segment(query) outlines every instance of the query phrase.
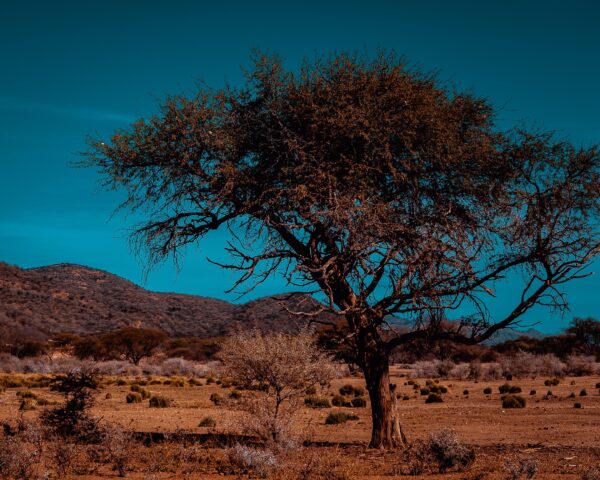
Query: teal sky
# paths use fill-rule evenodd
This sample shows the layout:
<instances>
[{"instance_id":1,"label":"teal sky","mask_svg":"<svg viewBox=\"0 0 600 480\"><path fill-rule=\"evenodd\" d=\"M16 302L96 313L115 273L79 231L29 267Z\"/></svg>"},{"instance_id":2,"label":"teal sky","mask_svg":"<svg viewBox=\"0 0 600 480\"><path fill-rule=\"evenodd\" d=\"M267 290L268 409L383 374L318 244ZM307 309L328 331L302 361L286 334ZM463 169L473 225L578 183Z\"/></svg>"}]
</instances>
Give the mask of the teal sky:
<instances>
[{"instance_id":1,"label":"teal sky","mask_svg":"<svg viewBox=\"0 0 600 480\"><path fill-rule=\"evenodd\" d=\"M192 93L198 79L216 87L227 81L236 86L241 80L240 67L247 65L250 50L255 47L282 55L288 67L293 69L306 56L349 50L373 52L378 48L392 48L426 70L438 70L441 78L490 99L498 107L500 128L523 122L554 131L578 144L600 143L600 3L595 1L404 1L266 2L133 1L39 2L3 1L0 18L0 260L25 267L65 262L77 263L108 270L152 289L235 299L224 294L232 277L206 262L204 257L223 259L221 248L225 235L217 232L198 250L189 251L178 270L170 263L154 270L143 284L143 264L129 251L126 228L135 220L121 215L110 216L120 196L100 190L95 173L68 166L79 159L87 136L104 137L141 116L151 115L164 95ZM600 281L597 274L567 287L572 309L564 318L538 308L526 316L527 323L543 322L536 327L550 332L563 328L573 316L600 316ZM515 300L517 277L499 286L497 299L489 304L493 314L499 318ZM286 286L277 278L245 298L282 292Z\"/></svg>"}]
</instances>

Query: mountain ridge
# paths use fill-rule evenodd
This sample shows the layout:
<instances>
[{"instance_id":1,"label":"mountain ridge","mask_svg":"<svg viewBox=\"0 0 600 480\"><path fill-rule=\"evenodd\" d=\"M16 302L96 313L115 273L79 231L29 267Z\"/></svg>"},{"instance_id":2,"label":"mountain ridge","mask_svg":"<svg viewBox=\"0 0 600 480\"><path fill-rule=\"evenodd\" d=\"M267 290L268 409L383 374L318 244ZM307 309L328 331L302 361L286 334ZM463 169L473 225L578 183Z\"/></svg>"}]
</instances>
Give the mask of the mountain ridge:
<instances>
[{"instance_id":1,"label":"mountain ridge","mask_svg":"<svg viewBox=\"0 0 600 480\"><path fill-rule=\"evenodd\" d=\"M31 268L23 268L0 261L0 334L2 329L8 334L44 339L56 333L95 334L131 325L162 329L171 336L180 337L188 336L207 337L225 335L239 327L254 328L276 331L296 331L306 320L290 314L287 309L308 311L318 303L311 297L301 293L272 295L251 300L240 305L216 298L170 292L159 292L148 290L131 281L107 271L92 267L69 263L61 263ZM530 329L526 331L504 330L497 334L493 340L485 343L497 343L526 335L539 338L545 335L536 330ZM320 320L338 319L333 314L322 313Z\"/></svg>"}]
</instances>

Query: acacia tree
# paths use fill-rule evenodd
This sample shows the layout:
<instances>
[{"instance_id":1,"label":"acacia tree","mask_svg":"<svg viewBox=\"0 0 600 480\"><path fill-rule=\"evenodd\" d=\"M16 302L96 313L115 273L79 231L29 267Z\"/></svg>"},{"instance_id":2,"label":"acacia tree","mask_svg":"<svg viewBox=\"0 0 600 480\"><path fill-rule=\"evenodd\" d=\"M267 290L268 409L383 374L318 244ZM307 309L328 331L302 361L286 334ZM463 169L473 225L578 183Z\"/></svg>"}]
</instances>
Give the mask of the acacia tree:
<instances>
[{"instance_id":1,"label":"acacia tree","mask_svg":"<svg viewBox=\"0 0 600 480\"><path fill-rule=\"evenodd\" d=\"M382 54L371 60L343 54L305 63L297 72L286 71L278 58L257 55L243 88L203 89L193 98L173 97L165 101L159 114L115 134L109 142L92 141L88 163L100 168L109 187L126 189L128 196L124 206L144 210L148 221L135 229L135 238L149 250L151 262L179 253L185 245L201 240L209 231L227 227L232 234L227 250L235 259L224 267L240 269L241 274L233 289L248 281L251 286L278 272L291 283L320 294L324 306L303 313L315 318L324 309L341 316L347 325L346 341L364 374L372 405L372 447L393 447L403 442L390 393L389 356L393 348L418 338L437 338L469 343L484 341L500 329L512 326L536 303L564 309L567 305L559 286L585 274L582 270L598 252L599 157L597 148L577 148L548 134L521 130L501 132L494 125L493 109L484 99L453 91L429 76L408 69L392 55ZM524 278L523 288L515 293L514 306L504 318L493 319L485 309L484 298L493 294L494 283L514 270ZM386 321L394 315L413 319L414 329L393 336ZM459 307L472 307L473 314L447 328L444 313Z\"/></svg>"}]
</instances>

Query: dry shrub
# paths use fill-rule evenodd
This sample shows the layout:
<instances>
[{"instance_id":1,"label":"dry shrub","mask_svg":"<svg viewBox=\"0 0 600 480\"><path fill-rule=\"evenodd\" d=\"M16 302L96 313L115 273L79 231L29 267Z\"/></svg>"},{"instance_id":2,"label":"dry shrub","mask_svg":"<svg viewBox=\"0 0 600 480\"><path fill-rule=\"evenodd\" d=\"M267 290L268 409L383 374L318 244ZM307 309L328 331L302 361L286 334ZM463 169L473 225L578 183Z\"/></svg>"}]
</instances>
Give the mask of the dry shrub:
<instances>
[{"instance_id":1,"label":"dry shrub","mask_svg":"<svg viewBox=\"0 0 600 480\"><path fill-rule=\"evenodd\" d=\"M412 376L420 378L448 378L456 365L455 363L449 360L428 360L426 361L417 361L412 367Z\"/></svg>"},{"instance_id":2,"label":"dry shrub","mask_svg":"<svg viewBox=\"0 0 600 480\"><path fill-rule=\"evenodd\" d=\"M256 435L268 443L277 444L295 442L291 436L290 421L301 405L300 397L304 395L307 389L327 382L335 375L335 370L328 356L318 349L310 332L304 331L296 334L274 333L265 334L258 331L245 331L230 337L223 343L219 356L224 363L226 376L242 387L254 390L254 396L240 403L240 407L247 412L243 418L248 424L241 425L243 430Z\"/></svg>"},{"instance_id":3,"label":"dry shrub","mask_svg":"<svg viewBox=\"0 0 600 480\"><path fill-rule=\"evenodd\" d=\"M227 450L230 465L242 473L252 473L264 479L279 466L278 459L274 452L267 449L263 449L238 444Z\"/></svg>"},{"instance_id":4,"label":"dry shrub","mask_svg":"<svg viewBox=\"0 0 600 480\"><path fill-rule=\"evenodd\" d=\"M0 436L0 478L6 479L25 480L43 479L46 474L44 467L41 463L43 451L42 434L38 426L20 419L15 427L6 425L4 435Z\"/></svg>"},{"instance_id":5,"label":"dry shrub","mask_svg":"<svg viewBox=\"0 0 600 480\"><path fill-rule=\"evenodd\" d=\"M150 398L149 403L149 407L154 408L168 408L170 407L172 402L169 398L159 395L154 395Z\"/></svg>"},{"instance_id":6,"label":"dry shrub","mask_svg":"<svg viewBox=\"0 0 600 480\"><path fill-rule=\"evenodd\" d=\"M502 408L508 409L515 408L525 408L526 404L526 400L522 397L518 395L507 394L501 397L502 404Z\"/></svg>"},{"instance_id":7,"label":"dry shrub","mask_svg":"<svg viewBox=\"0 0 600 480\"><path fill-rule=\"evenodd\" d=\"M407 466L411 475L420 475L424 473L429 472L432 466L436 466L438 471L442 473L453 468L459 471L461 471L469 467L475 461L475 454L473 449L460 441L454 431L448 429L430 433L426 441L417 441L413 445L407 452Z\"/></svg>"},{"instance_id":8,"label":"dry shrub","mask_svg":"<svg viewBox=\"0 0 600 480\"><path fill-rule=\"evenodd\" d=\"M566 361L565 374L572 376L584 376L593 375L600 371L596 362L594 356L578 356L572 355L568 357L567 356Z\"/></svg>"},{"instance_id":9,"label":"dry shrub","mask_svg":"<svg viewBox=\"0 0 600 480\"><path fill-rule=\"evenodd\" d=\"M114 469L120 477L125 477L129 463L131 462L132 438L131 434L127 432L122 428L115 424L109 424L104 426L102 433L102 437L101 446L105 449L109 459Z\"/></svg>"},{"instance_id":10,"label":"dry shrub","mask_svg":"<svg viewBox=\"0 0 600 480\"><path fill-rule=\"evenodd\" d=\"M139 393L135 392L131 392L127 394L126 399L126 403L141 403L142 401L142 397Z\"/></svg>"},{"instance_id":11,"label":"dry shrub","mask_svg":"<svg viewBox=\"0 0 600 480\"><path fill-rule=\"evenodd\" d=\"M518 480L522 478L529 480L533 479L538 472L539 468L539 464L535 459L521 458L514 462L506 462L504 467L508 474L506 478L508 480Z\"/></svg>"},{"instance_id":12,"label":"dry shrub","mask_svg":"<svg viewBox=\"0 0 600 480\"><path fill-rule=\"evenodd\" d=\"M526 352L518 352L512 355L505 355L500 358L500 363L505 374L509 374L515 377L542 376L563 376L565 373L566 366L559 358L552 354L538 355Z\"/></svg>"},{"instance_id":13,"label":"dry shrub","mask_svg":"<svg viewBox=\"0 0 600 480\"><path fill-rule=\"evenodd\" d=\"M216 426L216 422L213 417L209 416L205 417L199 422L198 427L212 428Z\"/></svg>"},{"instance_id":14,"label":"dry shrub","mask_svg":"<svg viewBox=\"0 0 600 480\"><path fill-rule=\"evenodd\" d=\"M345 401L343 397L339 396L334 396L332 399L331 404L328 398L314 395L310 395L304 398L304 404L312 408L331 408L332 404L336 406L343 406Z\"/></svg>"},{"instance_id":15,"label":"dry shrub","mask_svg":"<svg viewBox=\"0 0 600 480\"><path fill-rule=\"evenodd\" d=\"M351 413L341 412L330 412L326 418L325 423L327 425L343 424L351 420L357 420L360 418L356 415Z\"/></svg>"}]
</instances>

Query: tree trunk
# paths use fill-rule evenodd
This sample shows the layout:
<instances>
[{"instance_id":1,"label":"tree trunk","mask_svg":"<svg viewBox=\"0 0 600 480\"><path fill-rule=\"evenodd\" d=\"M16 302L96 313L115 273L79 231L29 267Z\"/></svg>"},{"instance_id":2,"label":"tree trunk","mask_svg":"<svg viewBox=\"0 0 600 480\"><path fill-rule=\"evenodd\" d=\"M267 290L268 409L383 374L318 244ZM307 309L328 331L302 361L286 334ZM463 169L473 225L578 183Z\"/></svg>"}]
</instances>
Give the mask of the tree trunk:
<instances>
[{"instance_id":1,"label":"tree trunk","mask_svg":"<svg viewBox=\"0 0 600 480\"><path fill-rule=\"evenodd\" d=\"M363 362L362 368L364 372L371 403L372 419L372 433L369 448L391 449L407 446L406 438L402 431L396 406L396 386L390 384L389 371L389 359L386 353L379 352L369 352Z\"/></svg>"}]
</instances>

